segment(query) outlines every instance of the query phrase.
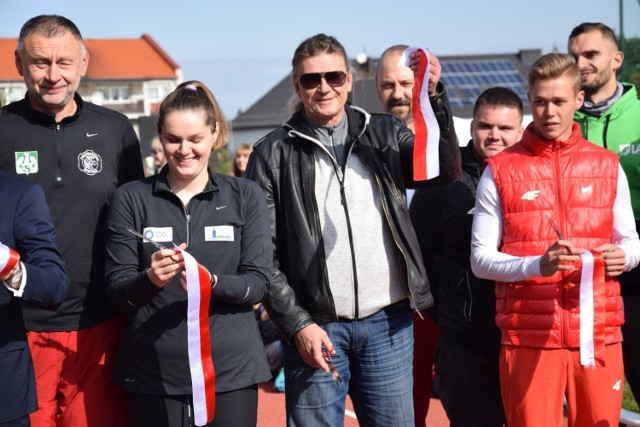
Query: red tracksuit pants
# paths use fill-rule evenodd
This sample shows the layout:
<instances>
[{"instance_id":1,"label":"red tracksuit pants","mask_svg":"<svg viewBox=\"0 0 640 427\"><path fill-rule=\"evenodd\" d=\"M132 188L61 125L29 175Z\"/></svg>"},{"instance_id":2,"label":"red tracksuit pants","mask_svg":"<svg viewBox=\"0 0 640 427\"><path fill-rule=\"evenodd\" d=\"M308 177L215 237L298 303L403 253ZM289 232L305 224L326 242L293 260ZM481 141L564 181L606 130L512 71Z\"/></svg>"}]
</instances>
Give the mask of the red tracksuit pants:
<instances>
[{"instance_id":1,"label":"red tracksuit pants","mask_svg":"<svg viewBox=\"0 0 640 427\"><path fill-rule=\"evenodd\" d=\"M605 346L605 367L581 367L579 349L543 349L503 345L500 354L500 375L501 391L508 425L522 427L530 426L561 427L563 423L563 397L566 396L568 407L568 426L618 426L624 383L621 343Z\"/></svg>"}]
</instances>

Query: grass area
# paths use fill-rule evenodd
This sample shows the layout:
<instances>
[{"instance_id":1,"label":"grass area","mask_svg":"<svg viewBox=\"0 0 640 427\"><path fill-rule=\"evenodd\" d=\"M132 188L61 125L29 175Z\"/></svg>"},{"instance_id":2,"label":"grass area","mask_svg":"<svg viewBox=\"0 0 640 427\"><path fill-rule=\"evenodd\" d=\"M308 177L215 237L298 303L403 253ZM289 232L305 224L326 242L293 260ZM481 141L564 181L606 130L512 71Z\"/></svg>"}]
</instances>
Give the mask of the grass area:
<instances>
[{"instance_id":1,"label":"grass area","mask_svg":"<svg viewBox=\"0 0 640 427\"><path fill-rule=\"evenodd\" d=\"M635 401L628 384L625 379L625 384L624 391L622 407L627 410L633 411L640 414L639 404Z\"/></svg>"}]
</instances>

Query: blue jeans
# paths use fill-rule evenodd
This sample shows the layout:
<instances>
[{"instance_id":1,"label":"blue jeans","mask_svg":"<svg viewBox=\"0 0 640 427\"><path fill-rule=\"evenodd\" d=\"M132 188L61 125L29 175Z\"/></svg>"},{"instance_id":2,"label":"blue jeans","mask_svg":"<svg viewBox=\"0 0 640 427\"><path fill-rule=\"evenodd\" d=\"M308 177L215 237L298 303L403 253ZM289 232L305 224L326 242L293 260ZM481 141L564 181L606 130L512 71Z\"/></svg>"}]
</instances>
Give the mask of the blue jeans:
<instances>
[{"instance_id":1,"label":"blue jeans","mask_svg":"<svg viewBox=\"0 0 640 427\"><path fill-rule=\"evenodd\" d=\"M360 427L377 426L414 427L414 420L412 391L413 381L412 368L413 348L412 321L408 300L404 300L366 318L358 320L345 320L322 325L334 345L336 352L332 357L333 363L343 381L336 383L330 374L307 365L303 362L294 345L284 344L287 423L288 427L335 427L344 425L346 394L350 394Z\"/></svg>"}]
</instances>

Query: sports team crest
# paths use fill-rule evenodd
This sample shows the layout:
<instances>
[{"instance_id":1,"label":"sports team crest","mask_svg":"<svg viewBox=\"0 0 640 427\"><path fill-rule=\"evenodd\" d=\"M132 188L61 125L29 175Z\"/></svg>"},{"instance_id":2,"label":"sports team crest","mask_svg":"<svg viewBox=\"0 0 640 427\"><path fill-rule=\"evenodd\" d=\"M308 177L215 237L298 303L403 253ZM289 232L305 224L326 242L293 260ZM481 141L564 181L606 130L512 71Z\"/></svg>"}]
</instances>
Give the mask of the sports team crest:
<instances>
[{"instance_id":1,"label":"sports team crest","mask_svg":"<svg viewBox=\"0 0 640 427\"><path fill-rule=\"evenodd\" d=\"M78 168L83 172L91 176L98 174L102 171L102 159L100 155L91 150L86 151L78 155Z\"/></svg>"},{"instance_id":2,"label":"sports team crest","mask_svg":"<svg viewBox=\"0 0 640 427\"><path fill-rule=\"evenodd\" d=\"M39 169L38 166L38 151L24 151L22 152L14 152L15 160L15 164L16 174L22 174L27 175L37 173Z\"/></svg>"}]
</instances>

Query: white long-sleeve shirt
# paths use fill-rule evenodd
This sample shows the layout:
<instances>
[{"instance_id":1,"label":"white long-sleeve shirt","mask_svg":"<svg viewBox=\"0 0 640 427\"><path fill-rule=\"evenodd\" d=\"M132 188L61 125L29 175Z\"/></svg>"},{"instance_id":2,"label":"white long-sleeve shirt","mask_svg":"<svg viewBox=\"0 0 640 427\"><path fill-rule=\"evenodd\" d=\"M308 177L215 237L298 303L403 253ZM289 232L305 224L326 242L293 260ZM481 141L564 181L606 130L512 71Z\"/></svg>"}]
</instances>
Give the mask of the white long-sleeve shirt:
<instances>
[{"instance_id":1,"label":"white long-sleeve shirt","mask_svg":"<svg viewBox=\"0 0 640 427\"><path fill-rule=\"evenodd\" d=\"M501 205L494 179L489 166L487 166L479 182L477 193L472 230L471 253L471 265L473 273L478 277L490 280L505 282L520 281L541 276L540 267L540 260L543 255L518 257L498 251L502 236L503 227ZM636 231L627 179L621 167L619 167L617 187L617 193L613 208L614 216L611 242L621 248L625 254L625 272L637 266L640 260L640 241Z\"/></svg>"}]
</instances>

